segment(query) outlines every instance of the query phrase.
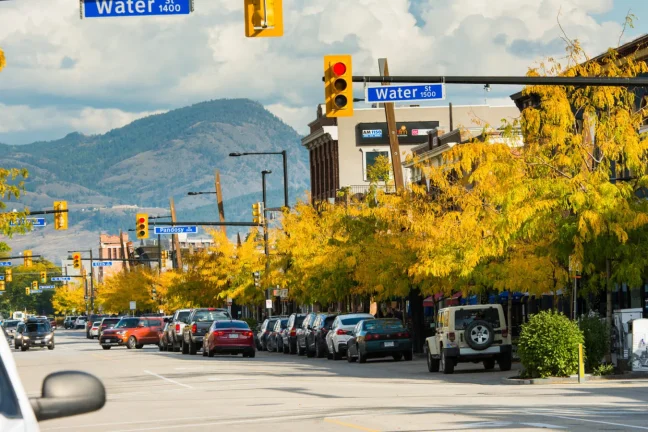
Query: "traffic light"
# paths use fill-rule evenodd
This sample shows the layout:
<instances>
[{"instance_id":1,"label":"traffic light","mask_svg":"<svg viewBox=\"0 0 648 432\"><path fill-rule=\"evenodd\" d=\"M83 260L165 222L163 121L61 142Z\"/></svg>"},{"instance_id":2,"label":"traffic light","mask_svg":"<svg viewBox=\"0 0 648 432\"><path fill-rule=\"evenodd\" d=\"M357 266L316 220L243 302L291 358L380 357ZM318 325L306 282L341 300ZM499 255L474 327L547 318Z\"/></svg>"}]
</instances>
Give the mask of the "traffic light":
<instances>
[{"instance_id":1,"label":"traffic light","mask_svg":"<svg viewBox=\"0 0 648 432\"><path fill-rule=\"evenodd\" d=\"M5 281L8 282L12 282L12 269L6 269L5 272Z\"/></svg>"},{"instance_id":2,"label":"traffic light","mask_svg":"<svg viewBox=\"0 0 648 432\"><path fill-rule=\"evenodd\" d=\"M32 291L38 289L38 281L32 281L31 287Z\"/></svg>"},{"instance_id":3,"label":"traffic light","mask_svg":"<svg viewBox=\"0 0 648 432\"><path fill-rule=\"evenodd\" d=\"M254 280L255 287L259 287L260 285L260 273L258 272L253 272Z\"/></svg>"},{"instance_id":4,"label":"traffic light","mask_svg":"<svg viewBox=\"0 0 648 432\"><path fill-rule=\"evenodd\" d=\"M148 214L143 214L141 213L136 215L136 229L137 239L145 239L149 238Z\"/></svg>"},{"instance_id":5,"label":"traffic light","mask_svg":"<svg viewBox=\"0 0 648 432\"><path fill-rule=\"evenodd\" d=\"M166 267L168 258L168 251L164 250L161 255L161 265L162 267Z\"/></svg>"},{"instance_id":6,"label":"traffic light","mask_svg":"<svg viewBox=\"0 0 648 432\"><path fill-rule=\"evenodd\" d=\"M30 293L30 289L29 287L25 287L25 289L26 295L28 295L29 297Z\"/></svg>"},{"instance_id":7,"label":"traffic light","mask_svg":"<svg viewBox=\"0 0 648 432\"><path fill-rule=\"evenodd\" d=\"M73 266L73 268L77 269L81 269L82 267L81 253L80 252L76 252L72 254Z\"/></svg>"},{"instance_id":8,"label":"traffic light","mask_svg":"<svg viewBox=\"0 0 648 432\"><path fill-rule=\"evenodd\" d=\"M0 281L0 291L5 291L5 281Z\"/></svg>"},{"instance_id":9,"label":"traffic light","mask_svg":"<svg viewBox=\"0 0 648 432\"><path fill-rule=\"evenodd\" d=\"M245 24L245 29L246 37L278 37L283 36L283 0L245 0L244 4Z\"/></svg>"},{"instance_id":10,"label":"traffic light","mask_svg":"<svg viewBox=\"0 0 648 432\"><path fill-rule=\"evenodd\" d=\"M324 57L324 69L325 91L326 113L327 117L348 117L353 116L353 95L352 72L352 59L350 55L330 55Z\"/></svg>"},{"instance_id":11,"label":"traffic light","mask_svg":"<svg viewBox=\"0 0 648 432\"><path fill-rule=\"evenodd\" d=\"M252 205L252 208L253 222L259 224L263 224L264 222L264 210L263 203L261 202L257 202Z\"/></svg>"},{"instance_id":12,"label":"traffic light","mask_svg":"<svg viewBox=\"0 0 648 432\"><path fill-rule=\"evenodd\" d=\"M47 281L47 275L46 271L40 271L40 278L41 284L45 284Z\"/></svg>"},{"instance_id":13,"label":"traffic light","mask_svg":"<svg viewBox=\"0 0 648 432\"><path fill-rule=\"evenodd\" d=\"M27 267L31 267L32 265L32 251L30 250L26 250L23 252L24 262L24 266Z\"/></svg>"},{"instance_id":14,"label":"traffic light","mask_svg":"<svg viewBox=\"0 0 648 432\"><path fill-rule=\"evenodd\" d=\"M54 214L55 230L68 230L68 214L66 210L68 209L67 202L65 201L55 201L54 204L54 211L61 211Z\"/></svg>"}]
</instances>

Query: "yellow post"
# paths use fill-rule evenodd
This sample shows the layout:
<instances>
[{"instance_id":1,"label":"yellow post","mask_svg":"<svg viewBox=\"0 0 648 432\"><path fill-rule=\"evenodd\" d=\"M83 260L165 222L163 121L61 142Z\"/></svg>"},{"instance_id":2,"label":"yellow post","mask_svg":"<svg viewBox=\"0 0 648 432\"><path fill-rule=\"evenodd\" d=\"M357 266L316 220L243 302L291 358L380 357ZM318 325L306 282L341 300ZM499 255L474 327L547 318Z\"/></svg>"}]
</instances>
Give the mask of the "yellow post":
<instances>
[{"instance_id":1,"label":"yellow post","mask_svg":"<svg viewBox=\"0 0 648 432\"><path fill-rule=\"evenodd\" d=\"M584 379L584 373L585 375L584 368L584 367L583 346L584 345L580 344L578 346L579 353L578 354L578 363L579 361L578 370L578 382L581 383Z\"/></svg>"}]
</instances>

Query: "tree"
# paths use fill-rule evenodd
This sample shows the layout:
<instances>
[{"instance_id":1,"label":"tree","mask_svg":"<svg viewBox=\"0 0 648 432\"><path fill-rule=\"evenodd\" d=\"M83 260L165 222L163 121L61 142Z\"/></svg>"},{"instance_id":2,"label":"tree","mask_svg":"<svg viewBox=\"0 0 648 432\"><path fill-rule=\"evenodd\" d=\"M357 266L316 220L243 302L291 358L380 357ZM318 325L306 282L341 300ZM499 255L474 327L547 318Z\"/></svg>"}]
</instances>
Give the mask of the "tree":
<instances>
[{"instance_id":1,"label":"tree","mask_svg":"<svg viewBox=\"0 0 648 432\"><path fill-rule=\"evenodd\" d=\"M52 300L53 307L56 313L63 315L79 314L85 311L86 307L85 292L85 288L81 283L76 282L56 288Z\"/></svg>"}]
</instances>

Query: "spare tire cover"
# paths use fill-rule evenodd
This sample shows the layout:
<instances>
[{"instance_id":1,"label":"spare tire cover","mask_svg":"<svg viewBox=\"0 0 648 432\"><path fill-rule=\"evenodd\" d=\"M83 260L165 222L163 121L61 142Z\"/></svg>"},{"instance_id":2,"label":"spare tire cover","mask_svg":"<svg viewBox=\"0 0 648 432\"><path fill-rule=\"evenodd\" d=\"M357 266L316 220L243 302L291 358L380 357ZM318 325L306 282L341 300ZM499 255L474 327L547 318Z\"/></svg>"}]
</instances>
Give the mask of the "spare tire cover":
<instances>
[{"instance_id":1,"label":"spare tire cover","mask_svg":"<svg viewBox=\"0 0 648 432\"><path fill-rule=\"evenodd\" d=\"M492 325L486 321L480 320L475 320L467 326L464 333L464 337L468 345L475 350L483 350L491 346L494 340L494 331Z\"/></svg>"}]
</instances>

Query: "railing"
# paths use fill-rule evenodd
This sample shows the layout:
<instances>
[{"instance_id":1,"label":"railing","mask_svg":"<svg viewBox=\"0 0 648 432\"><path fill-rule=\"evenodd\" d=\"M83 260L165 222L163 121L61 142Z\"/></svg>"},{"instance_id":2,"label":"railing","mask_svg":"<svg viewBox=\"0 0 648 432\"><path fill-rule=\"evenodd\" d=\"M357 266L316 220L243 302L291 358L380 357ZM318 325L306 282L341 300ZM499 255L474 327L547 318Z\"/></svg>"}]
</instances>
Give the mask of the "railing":
<instances>
[{"instance_id":1,"label":"railing","mask_svg":"<svg viewBox=\"0 0 648 432\"><path fill-rule=\"evenodd\" d=\"M369 185L355 185L351 186L347 186L338 190L341 192L347 191L352 196L359 195L357 194L365 195L370 192L371 186ZM376 188L388 194L396 193L395 185L388 185L380 184L375 186Z\"/></svg>"}]
</instances>

